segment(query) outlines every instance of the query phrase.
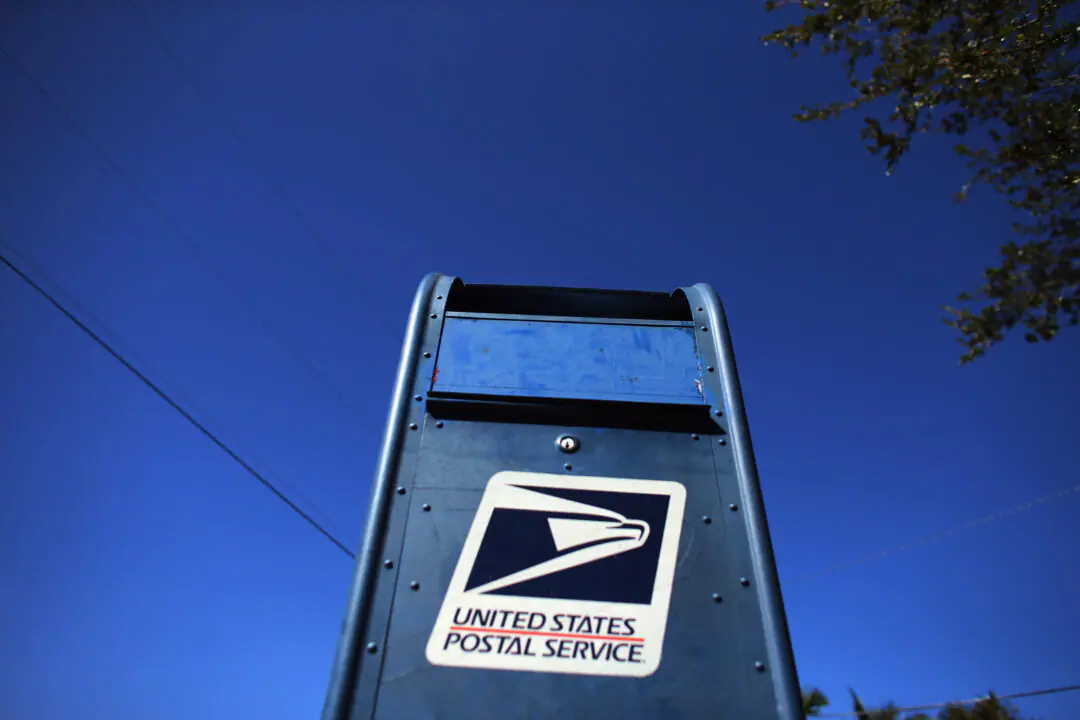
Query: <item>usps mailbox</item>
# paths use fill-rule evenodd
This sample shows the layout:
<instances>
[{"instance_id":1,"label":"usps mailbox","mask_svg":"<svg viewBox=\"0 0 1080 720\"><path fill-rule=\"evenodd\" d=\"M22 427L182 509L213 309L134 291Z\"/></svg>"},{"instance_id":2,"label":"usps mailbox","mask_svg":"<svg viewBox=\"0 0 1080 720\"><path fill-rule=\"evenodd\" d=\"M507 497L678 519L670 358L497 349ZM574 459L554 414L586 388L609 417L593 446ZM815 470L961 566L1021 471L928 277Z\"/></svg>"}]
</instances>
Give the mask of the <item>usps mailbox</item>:
<instances>
[{"instance_id":1,"label":"usps mailbox","mask_svg":"<svg viewBox=\"0 0 1080 720\"><path fill-rule=\"evenodd\" d=\"M414 301L372 495L372 501L323 714L324 720L459 718L720 718L738 720L786 720L803 717L799 690L728 329L713 289L701 284L661 293L476 285L438 274L424 278Z\"/></svg>"}]
</instances>

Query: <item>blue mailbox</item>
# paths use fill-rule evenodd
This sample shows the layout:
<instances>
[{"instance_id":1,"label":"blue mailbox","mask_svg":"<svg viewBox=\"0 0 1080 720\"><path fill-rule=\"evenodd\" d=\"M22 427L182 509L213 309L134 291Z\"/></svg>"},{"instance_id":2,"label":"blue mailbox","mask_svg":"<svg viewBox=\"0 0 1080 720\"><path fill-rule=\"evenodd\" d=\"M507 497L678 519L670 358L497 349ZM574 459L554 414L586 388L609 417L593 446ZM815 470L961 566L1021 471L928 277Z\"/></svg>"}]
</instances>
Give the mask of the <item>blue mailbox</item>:
<instances>
[{"instance_id":1,"label":"blue mailbox","mask_svg":"<svg viewBox=\"0 0 1080 720\"><path fill-rule=\"evenodd\" d=\"M424 278L414 301L373 490L371 505L323 714L324 720L459 718L729 718L735 720L791 720L804 714L728 328L715 291L701 284L661 293L466 284L435 273Z\"/></svg>"}]
</instances>

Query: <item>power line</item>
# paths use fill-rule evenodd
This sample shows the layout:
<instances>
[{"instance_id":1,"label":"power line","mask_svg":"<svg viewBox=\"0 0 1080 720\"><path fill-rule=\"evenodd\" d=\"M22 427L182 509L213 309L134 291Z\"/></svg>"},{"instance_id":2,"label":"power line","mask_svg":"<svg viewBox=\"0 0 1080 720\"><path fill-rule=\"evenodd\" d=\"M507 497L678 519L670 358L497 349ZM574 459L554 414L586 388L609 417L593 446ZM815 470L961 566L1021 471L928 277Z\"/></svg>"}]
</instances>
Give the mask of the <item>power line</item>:
<instances>
[{"instance_id":1,"label":"power line","mask_svg":"<svg viewBox=\"0 0 1080 720\"><path fill-rule=\"evenodd\" d=\"M352 290L365 293L364 284L347 270L347 264L343 262L326 238L317 230L281 181L277 178L225 112L210 92L206 90L190 67L150 20L141 6L134 0L128 1L150 36L154 39L226 130L234 139L260 174L298 221L303 229L318 245ZM384 316L376 314L376 320L392 339L398 339L398 331L390 326Z\"/></svg>"},{"instance_id":2,"label":"power line","mask_svg":"<svg viewBox=\"0 0 1080 720\"><path fill-rule=\"evenodd\" d=\"M358 415L362 414L330 380L327 376L314 365L285 334L248 299L206 256L184 228L158 204L142 186L114 159L100 142L80 123L76 117L5 48L0 47L0 52L12 65L91 147L95 149L105 162L151 209L163 222L174 230L178 239L194 256L208 273L215 277L252 316L257 319L287 352L340 403L349 410Z\"/></svg>"},{"instance_id":3,"label":"power line","mask_svg":"<svg viewBox=\"0 0 1080 720\"><path fill-rule=\"evenodd\" d=\"M998 700L1007 700L1049 695L1080 690L1080 684L1071 685L995 696ZM989 695L966 700L896 708L889 708L889 710L899 713L939 709L957 705L972 705L990 699ZM832 718L860 717L860 713L852 711L841 713L822 713L813 717ZM875 710L867 710L867 714L873 713Z\"/></svg>"},{"instance_id":4,"label":"power line","mask_svg":"<svg viewBox=\"0 0 1080 720\"><path fill-rule=\"evenodd\" d=\"M251 465L168 394L138 369L110 344L77 317L44 288L11 261L4 253L0 252L0 260L20 278L43 297L73 323L190 423L292 510L348 556L355 559L354 553L331 533L287 496L273 483Z\"/></svg>"},{"instance_id":5,"label":"power line","mask_svg":"<svg viewBox=\"0 0 1080 720\"><path fill-rule=\"evenodd\" d=\"M1018 505L968 522L950 529L933 533L909 542L849 561L836 564L815 572L801 575L785 581L786 584L801 582L807 579L829 574L880 559L890 555L941 540L945 538L1009 516L1017 514L1058 499L1080 492L1080 483Z\"/></svg>"},{"instance_id":6,"label":"power line","mask_svg":"<svg viewBox=\"0 0 1080 720\"><path fill-rule=\"evenodd\" d=\"M145 358L139 355L128 345L103 321L73 296L65 291L40 267L5 241L0 238L0 248L6 248L9 258L17 260L17 264L46 288L74 314L82 319L85 324L95 328L95 332L129 360L132 364L142 368L145 375L156 378L155 383L164 389L193 415L202 418L202 423L213 431L220 439L224 436L210 419L210 414L173 384L163 380L165 374ZM263 468L263 474L272 479L291 496L301 501L308 511L326 527L332 527L331 516L299 487L288 482L273 470L271 464L248 449L236 449L236 443L225 441L253 465Z\"/></svg>"}]
</instances>

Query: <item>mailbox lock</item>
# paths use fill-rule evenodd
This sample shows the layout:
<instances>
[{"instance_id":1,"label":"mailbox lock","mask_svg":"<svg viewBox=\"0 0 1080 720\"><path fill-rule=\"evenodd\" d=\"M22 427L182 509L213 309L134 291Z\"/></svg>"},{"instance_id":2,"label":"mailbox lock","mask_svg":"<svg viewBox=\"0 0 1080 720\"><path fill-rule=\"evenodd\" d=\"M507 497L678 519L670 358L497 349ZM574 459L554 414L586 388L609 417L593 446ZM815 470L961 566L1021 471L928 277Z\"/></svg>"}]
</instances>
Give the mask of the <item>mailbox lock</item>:
<instances>
[{"instance_id":1,"label":"mailbox lock","mask_svg":"<svg viewBox=\"0 0 1080 720\"><path fill-rule=\"evenodd\" d=\"M576 452L580 447L580 441L576 437L569 435L563 435L558 438L556 442L561 451L569 454Z\"/></svg>"}]
</instances>

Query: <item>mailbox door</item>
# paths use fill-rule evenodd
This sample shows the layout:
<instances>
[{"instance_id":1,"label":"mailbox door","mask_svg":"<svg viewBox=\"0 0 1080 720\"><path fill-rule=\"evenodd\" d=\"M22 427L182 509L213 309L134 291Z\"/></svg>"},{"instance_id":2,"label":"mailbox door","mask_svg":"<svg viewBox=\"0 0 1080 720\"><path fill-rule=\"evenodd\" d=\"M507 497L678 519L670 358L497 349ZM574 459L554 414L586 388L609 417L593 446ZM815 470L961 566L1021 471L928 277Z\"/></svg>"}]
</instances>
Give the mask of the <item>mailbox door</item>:
<instances>
[{"instance_id":1,"label":"mailbox door","mask_svg":"<svg viewBox=\"0 0 1080 720\"><path fill-rule=\"evenodd\" d=\"M596 717L649 718L670 717L761 718L760 709L773 706L771 682L753 663L766 657L754 592L739 581L750 576L741 517L727 508L739 500L720 491L719 475L733 487L732 469L725 453L717 453L722 436L637 430L442 420L429 416L423 425L418 463L408 483L411 499L376 706L377 718L499 718ZM659 669L646 678L442 667L428 663L424 650L487 482L497 473L508 470L556 474L676 481L686 487L686 500L667 627ZM559 451L555 441L564 432L579 439L581 448L570 456Z\"/></svg>"}]
</instances>

